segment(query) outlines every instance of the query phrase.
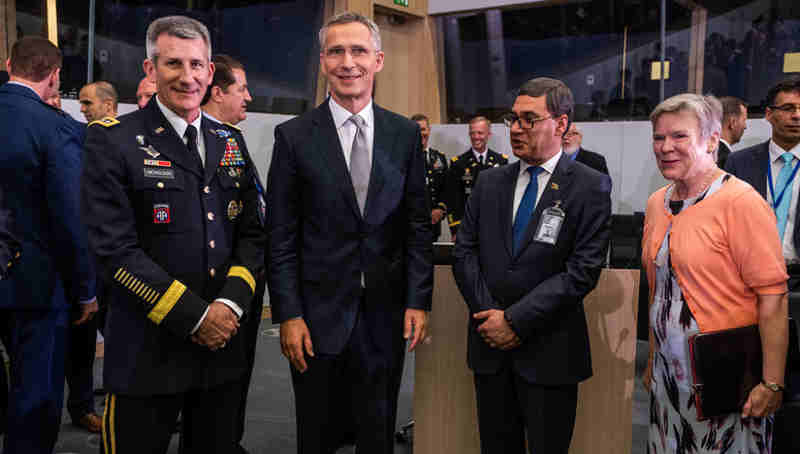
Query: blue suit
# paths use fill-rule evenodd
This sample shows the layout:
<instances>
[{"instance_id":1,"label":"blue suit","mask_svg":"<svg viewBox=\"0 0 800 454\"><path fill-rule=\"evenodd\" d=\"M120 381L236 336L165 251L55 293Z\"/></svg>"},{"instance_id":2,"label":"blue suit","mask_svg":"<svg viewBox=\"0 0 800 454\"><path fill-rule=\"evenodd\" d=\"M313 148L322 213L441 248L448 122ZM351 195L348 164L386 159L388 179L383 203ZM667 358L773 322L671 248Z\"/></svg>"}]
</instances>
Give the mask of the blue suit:
<instances>
[{"instance_id":1,"label":"blue suit","mask_svg":"<svg viewBox=\"0 0 800 454\"><path fill-rule=\"evenodd\" d=\"M88 252L86 229L81 221L79 203L82 143L70 121L62 112L45 104L31 88L8 82L0 88L0 134L6 142L0 154L0 183L5 196L6 207L15 219L22 255L11 277L0 282L0 334L11 358L9 420L4 453L51 453L57 438L63 401L64 363L70 305L94 297L94 278Z\"/></svg>"}]
</instances>

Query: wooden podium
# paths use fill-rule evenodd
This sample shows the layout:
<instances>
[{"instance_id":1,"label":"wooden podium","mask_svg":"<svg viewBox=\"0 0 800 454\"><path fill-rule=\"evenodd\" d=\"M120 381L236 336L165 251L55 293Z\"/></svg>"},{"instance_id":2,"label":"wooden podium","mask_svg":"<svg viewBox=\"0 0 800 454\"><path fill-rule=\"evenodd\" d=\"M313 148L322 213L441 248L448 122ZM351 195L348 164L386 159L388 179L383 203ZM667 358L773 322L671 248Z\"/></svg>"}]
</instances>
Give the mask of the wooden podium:
<instances>
[{"instance_id":1,"label":"wooden podium","mask_svg":"<svg viewBox=\"0 0 800 454\"><path fill-rule=\"evenodd\" d=\"M639 270L604 269L596 288L584 301L587 323L589 328L594 376L580 385L576 424L570 452L575 454L592 453L631 453L632 431L632 406L634 386L636 338L636 324ZM450 265L437 265L435 271L435 285L429 329L430 341L417 348L416 359L414 401L414 454L438 454L445 453L476 454L480 452L473 379L471 371L467 368L466 347L468 311L454 280Z\"/></svg>"}]
</instances>

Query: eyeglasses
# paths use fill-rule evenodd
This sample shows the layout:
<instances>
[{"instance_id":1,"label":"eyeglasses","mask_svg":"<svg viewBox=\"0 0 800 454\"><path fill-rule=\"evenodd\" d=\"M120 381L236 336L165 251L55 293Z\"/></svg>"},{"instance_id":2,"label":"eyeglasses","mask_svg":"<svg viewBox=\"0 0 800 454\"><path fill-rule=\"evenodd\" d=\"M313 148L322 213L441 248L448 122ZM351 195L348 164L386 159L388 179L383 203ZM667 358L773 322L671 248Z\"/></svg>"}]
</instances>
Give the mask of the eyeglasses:
<instances>
[{"instance_id":1,"label":"eyeglasses","mask_svg":"<svg viewBox=\"0 0 800 454\"><path fill-rule=\"evenodd\" d=\"M768 106L769 108L773 110L777 110L785 113L792 114L797 113L795 112L800 112L800 105L790 104L784 104L780 106Z\"/></svg>"},{"instance_id":2,"label":"eyeglasses","mask_svg":"<svg viewBox=\"0 0 800 454\"><path fill-rule=\"evenodd\" d=\"M507 128L512 128L515 122L519 121L520 128L525 129L530 129L534 127L536 123L542 121L553 118L552 116L542 117L535 117L532 115L528 115L520 117L513 113L507 113L503 118L503 122Z\"/></svg>"}]
</instances>

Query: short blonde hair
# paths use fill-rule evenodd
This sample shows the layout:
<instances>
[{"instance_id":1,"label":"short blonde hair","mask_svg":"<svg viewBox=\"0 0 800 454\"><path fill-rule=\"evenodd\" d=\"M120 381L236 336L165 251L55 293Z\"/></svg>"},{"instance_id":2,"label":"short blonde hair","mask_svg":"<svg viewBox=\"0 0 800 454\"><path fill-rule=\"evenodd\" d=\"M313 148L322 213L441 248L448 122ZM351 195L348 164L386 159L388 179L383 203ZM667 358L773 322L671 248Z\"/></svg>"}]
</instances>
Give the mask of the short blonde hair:
<instances>
[{"instance_id":1,"label":"short blonde hair","mask_svg":"<svg viewBox=\"0 0 800 454\"><path fill-rule=\"evenodd\" d=\"M662 114L668 113L687 112L693 113L698 120L701 138L707 140L714 133L720 134L723 108L721 102L715 97L711 95L701 95L689 93L683 93L666 99L656 106L650 115L650 121L654 125Z\"/></svg>"}]
</instances>

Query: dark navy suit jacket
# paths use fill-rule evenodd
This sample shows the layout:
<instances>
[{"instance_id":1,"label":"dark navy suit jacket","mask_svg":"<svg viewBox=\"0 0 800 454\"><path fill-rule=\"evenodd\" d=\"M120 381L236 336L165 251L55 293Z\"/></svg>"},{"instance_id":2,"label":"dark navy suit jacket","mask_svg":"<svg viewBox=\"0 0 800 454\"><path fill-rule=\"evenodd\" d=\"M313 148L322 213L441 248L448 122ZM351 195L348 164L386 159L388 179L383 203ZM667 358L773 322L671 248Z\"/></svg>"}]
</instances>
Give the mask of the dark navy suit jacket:
<instances>
[{"instance_id":1,"label":"dark navy suit jacket","mask_svg":"<svg viewBox=\"0 0 800 454\"><path fill-rule=\"evenodd\" d=\"M605 157L598 153L581 148L576 152L575 161L580 162L604 174L608 175L609 173Z\"/></svg>"},{"instance_id":2,"label":"dark navy suit jacket","mask_svg":"<svg viewBox=\"0 0 800 454\"><path fill-rule=\"evenodd\" d=\"M2 188L0 186L0 279L5 278L8 274L10 270L19 257L19 243L15 235L15 230L12 216L5 206L4 198Z\"/></svg>"},{"instance_id":3,"label":"dark navy suit jacket","mask_svg":"<svg viewBox=\"0 0 800 454\"><path fill-rule=\"evenodd\" d=\"M726 162L725 170L738 178L747 182L757 190L766 200L767 198L767 167L770 161L769 152L769 148L770 140L762 143L730 154ZM795 222L795 230L793 233L793 240L795 245L800 245L800 223ZM800 209L800 199L794 202ZM800 178L799 174L796 178Z\"/></svg>"},{"instance_id":4,"label":"dark navy suit jacket","mask_svg":"<svg viewBox=\"0 0 800 454\"><path fill-rule=\"evenodd\" d=\"M273 318L276 324L301 315L309 327L315 353L336 354L341 352L349 338L363 297L365 320L379 354L402 351L403 318L406 308L430 310L433 281L432 248L430 237L430 204L425 185L423 155L418 126L412 121L374 105L374 140L371 172L364 217L360 212L328 102L312 111L279 125L275 132L275 144L268 181L268 196L270 241L268 279ZM366 286L362 291L361 280L363 272Z\"/></svg>"},{"instance_id":5,"label":"dark navy suit jacket","mask_svg":"<svg viewBox=\"0 0 800 454\"><path fill-rule=\"evenodd\" d=\"M0 157L0 183L5 194L6 207L14 217L19 240L22 248L21 258L11 279L0 282L0 308L31 309L45 309L59 307L90 299L95 296L95 279L88 251L87 233L80 214L80 181L83 137L76 133L70 119L62 112L44 103L31 88L8 82L0 88L0 134L5 142Z\"/></svg>"},{"instance_id":6,"label":"dark navy suit jacket","mask_svg":"<svg viewBox=\"0 0 800 454\"><path fill-rule=\"evenodd\" d=\"M610 234L611 182L609 177L562 155L532 215L519 251L512 253L513 198L520 169L520 162L482 172L469 199L454 250L454 275L471 314L490 309L505 310L511 316L513 329L522 340L521 346L507 352L490 347L476 331L478 323L470 316L468 340L468 365L476 373L491 374L508 365L528 382L544 385L573 384L590 377L592 373L588 333L582 300L596 285L606 253ZM534 241L534 233L544 210L558 203L566 215L555 245Z\"/></svg>"}]
</instances>

